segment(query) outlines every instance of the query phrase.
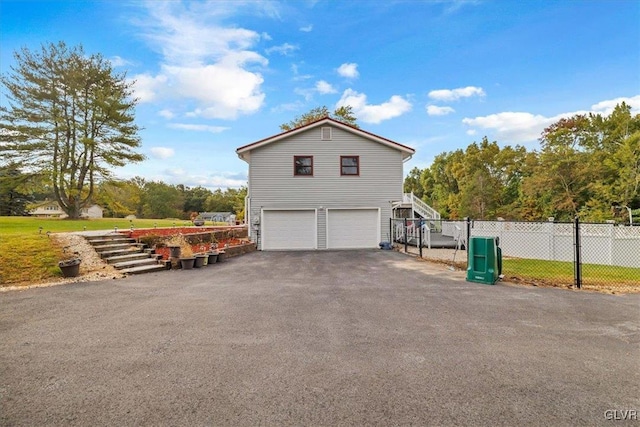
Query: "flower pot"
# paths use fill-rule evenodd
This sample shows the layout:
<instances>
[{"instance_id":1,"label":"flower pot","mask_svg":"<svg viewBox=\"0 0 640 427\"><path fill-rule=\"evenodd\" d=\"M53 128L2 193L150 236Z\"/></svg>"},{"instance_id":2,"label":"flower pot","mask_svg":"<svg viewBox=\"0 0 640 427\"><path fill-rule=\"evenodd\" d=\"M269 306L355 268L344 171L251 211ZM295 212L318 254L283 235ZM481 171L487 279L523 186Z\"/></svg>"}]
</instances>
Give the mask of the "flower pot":
<instances>
[{"instance_id":1,"label":"flower pot","mask_svg":"<svg viewBox=\"0 0 640 427\"><path fill-rule=\"evenodd\" d=\"M179 246L169 246L170 253L170 257L173 258L179 258L181 253L181 247Z\"/></svg>"},{"instance_id":2,"label":"flower pot","mask_svg":"<svg viewBox=\"0 0 640 427\"><path fill-rule=\"evenodd\" d=\"M76 277L79 275L79 271L81 260L82 259L76 258L72 259L59 261L58 265L61 270L64 277Z\"/></svg>"},{"instance_id":3,"label":"flower pot","mask_svg":"<svg viewBox=\"0 0 640 427\"><path fill-rule=\"evenodd\" d=\"M218 257L217 261L220 262L226 261L225 260L226 258L225 251L219 251L218 253Z\"/></svg>"},{"instance_id":4,"label":"flower pot","mask_svg":"<svg viewBox=\"0 0 640 427\"><path fill-rule=\"evenodd\" d=\"M203 254L196 254L195 257L194 267L196 268L200 268L204 266L205 258L206 260L207 256Z\"/></svg>"},{"instance_id":5,"label":"flower pot","mask_svg":"<svg viewBox=\"0 0 640 427\"><path fill-rule=\"evenodd\" d=\"M207 264L210 265L216 263L218 259L218 252L209 252L208 255L208 260Z\"/></svg>"},{"instance_id":6,"label":"flower pot","mask_svg":"<svg viewBox=\"0 0 640 427\"><path fill-rule=\"evenodd\" d=\"M186 257L184 258L180 258L180 262L182 270L188 270L193 268L195 263L196 259L195 257Z\"/></svg>"}]
</instances>

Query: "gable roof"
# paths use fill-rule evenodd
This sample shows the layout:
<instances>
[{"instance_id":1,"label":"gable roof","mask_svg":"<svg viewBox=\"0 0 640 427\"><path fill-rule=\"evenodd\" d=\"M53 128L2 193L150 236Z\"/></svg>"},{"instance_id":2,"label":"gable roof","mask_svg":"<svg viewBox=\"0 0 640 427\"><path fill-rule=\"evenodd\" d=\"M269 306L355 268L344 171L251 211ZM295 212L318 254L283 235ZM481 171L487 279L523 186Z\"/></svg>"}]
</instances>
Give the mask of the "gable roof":
<instances>
[{"instance_id":1,"label":"gable roof","mask_svg":"<svg viewBox=\"0 0 640 427\"><path fill-rule=\"evenodd\" d=\"M248 161L248 155L251 150L279 141L314 128L324 125L329 124L338 128L367 139L396 149L402 152L404 160L410 157L415 153L415 150L409 147L388 139L349 125L328 117L326 117L300 127L272 136L238 148L236 152L242 160Z\"/></svg>"}]
</instances>

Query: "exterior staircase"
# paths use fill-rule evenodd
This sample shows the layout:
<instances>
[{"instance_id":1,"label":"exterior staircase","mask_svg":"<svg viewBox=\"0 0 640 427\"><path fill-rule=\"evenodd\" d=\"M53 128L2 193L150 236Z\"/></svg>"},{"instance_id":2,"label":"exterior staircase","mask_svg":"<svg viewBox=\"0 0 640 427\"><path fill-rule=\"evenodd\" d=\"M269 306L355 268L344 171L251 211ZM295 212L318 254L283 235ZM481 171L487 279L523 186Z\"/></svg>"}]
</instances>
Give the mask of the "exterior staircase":
<instances>
[{"instance_id":1,"label":"exterior staircase","mask_svg":"<svg viewBox=\"0 0 640 427\"><path fill-rule=\"evenodd\" d=\"M127 274L138 274L164 270L166 269L165 263L160 262L158 255L152 254L150 249L144 249L144 245L136 242L134 238L128 238L116 233L95 236L85 236L85 238L104 261L113 266L121 272Z\"/></svg>"},{"instance_id":2,"label":"exterior staircase","mask_svg":"<svg viewBox=\"0 0 640 427\"><path fill-rule=\"evenodd\" d=\"M402 208L412 208L412 217L416 218L420 217L426 219L437 220L441 219L440 213L424 202L419 198L412 193L404 193L402 201L393 204L393 209Z\"/></svg>"}]
</instances>

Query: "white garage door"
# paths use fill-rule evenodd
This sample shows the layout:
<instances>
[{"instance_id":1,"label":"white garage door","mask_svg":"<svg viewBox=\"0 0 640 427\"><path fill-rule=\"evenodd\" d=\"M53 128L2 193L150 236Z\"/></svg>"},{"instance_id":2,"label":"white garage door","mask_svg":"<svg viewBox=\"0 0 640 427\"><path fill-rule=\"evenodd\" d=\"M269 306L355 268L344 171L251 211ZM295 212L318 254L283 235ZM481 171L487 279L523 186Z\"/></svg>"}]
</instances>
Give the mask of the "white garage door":
<instances>
[{"instance_id":1,"label":"white garage door","mask_svg":"<svg viewBox=\"0 0 640 427\"><path fill-rule=\"evenodd\" d=\"M263 210L262 241L262 250L317 249L316 215L315 210Z\"/></svg>"},{"instance_id":2,"label":"white garage door","mask_svg":"<svg viewBox=\"0 0 640 427\"><path fill-rule=\"evenodd\" d=\"M377 248L380 241L379 229L380 225L379 213L379 209L327 209L327 248L332 249Z\"/></svg>"}]
</instances>

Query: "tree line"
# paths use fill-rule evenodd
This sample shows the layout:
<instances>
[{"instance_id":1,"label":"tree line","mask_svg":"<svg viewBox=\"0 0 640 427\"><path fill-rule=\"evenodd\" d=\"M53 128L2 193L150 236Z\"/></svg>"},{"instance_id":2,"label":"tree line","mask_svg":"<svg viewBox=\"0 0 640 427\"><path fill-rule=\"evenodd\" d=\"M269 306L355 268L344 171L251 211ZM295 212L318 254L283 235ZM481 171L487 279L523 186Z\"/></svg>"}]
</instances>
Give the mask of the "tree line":
<instances>
[{"instance_id":1,"label":"tree line","mask_svg":"<svg viewBox=\"0 0 640 427\"><path fill-rule=\"evenodd\" d=\"M148 181L139 176L125 181L111 180L97 183L93 202L103 207L103 215L107 217L124 217L132 214L140 218L167 218L190 219L193 214L204 212L232 212L241 220L244 216L244 202L247 192L247 187L211 190L201 186L191 187L180 184L175 185L157 181ZM37 202L54 199L52 186L36 177L21 173L16 164L6 166L0 166L0 216L27 215Z\"/></svg>"},{"instance_id":2,"label":"tree line","mask_svg":"<svg viewBox=\"0 0 640 427\"><path fill-rule=\"evenodd\" d=\"M439 154L428 168L411 170L404 182L404 192L412 192L440 212L446 218L470 217L475 219L542 220L552 217L559 221L566 221L578 216L584 221L599 222L616 218L622 221L628 217L627 208L640 209L640 114L632 115L630 105L621 102L607 117L600 114L582 114L562 119L546 128L541 134L539 150L528 150L522 146L502 146L484 137L480 143L474 142L466 148Z\"/></svg>"}]
</instances>

